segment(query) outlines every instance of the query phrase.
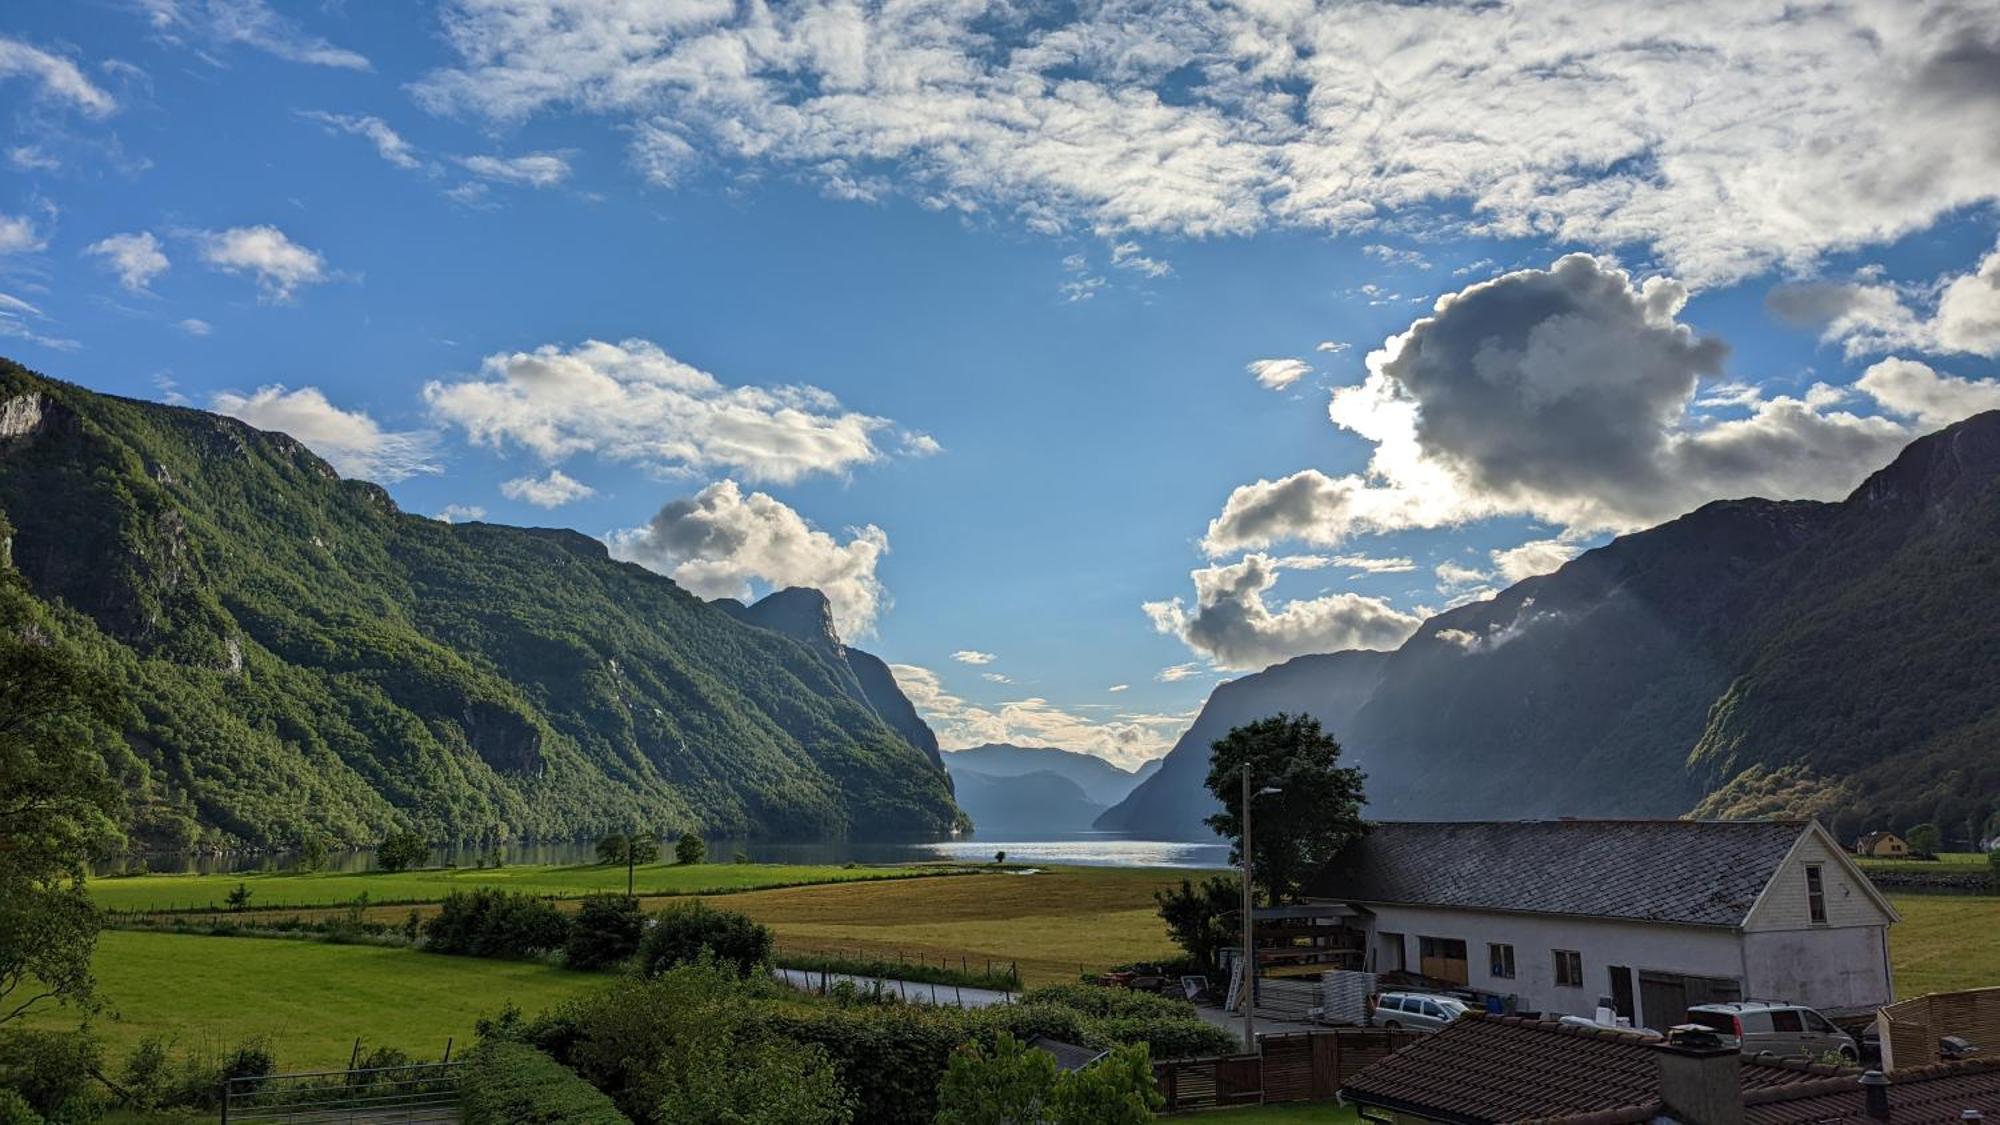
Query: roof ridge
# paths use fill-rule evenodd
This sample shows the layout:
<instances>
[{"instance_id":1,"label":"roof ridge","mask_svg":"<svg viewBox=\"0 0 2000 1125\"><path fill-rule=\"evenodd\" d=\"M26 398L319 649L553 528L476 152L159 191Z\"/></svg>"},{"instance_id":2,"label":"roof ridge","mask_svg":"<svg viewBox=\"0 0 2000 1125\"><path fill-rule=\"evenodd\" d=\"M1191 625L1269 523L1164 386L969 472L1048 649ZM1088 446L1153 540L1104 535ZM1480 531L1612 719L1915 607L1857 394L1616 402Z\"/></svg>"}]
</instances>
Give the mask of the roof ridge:
<instances>
[{"instance_id":1,"label":"roof ridge","mask_svg":"<svg viewBox=\"0 0 2000 1125\"><path fill-rule=\"evenodd\" d=\"M1469 1010L1460 1017L1574 1037L1597 1038L1630 1042L1637 1044L1653 1042L1653 1038L1635 1029L1608 1027L1601 1025L1585 1026L1553 1019L1544 1019Z\"/></svg>"}]
</instances>

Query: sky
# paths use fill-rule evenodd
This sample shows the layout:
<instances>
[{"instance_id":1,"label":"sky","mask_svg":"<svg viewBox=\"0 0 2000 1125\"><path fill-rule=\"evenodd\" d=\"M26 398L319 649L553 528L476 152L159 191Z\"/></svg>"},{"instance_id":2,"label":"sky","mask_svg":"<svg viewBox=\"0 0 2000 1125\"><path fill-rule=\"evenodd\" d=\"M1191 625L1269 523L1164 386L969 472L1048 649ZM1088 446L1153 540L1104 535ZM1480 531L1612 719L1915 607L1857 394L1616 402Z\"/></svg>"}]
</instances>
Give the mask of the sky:
<instances>
[{"instance_id":1,"label":"sky","mask_svg":"<svg viewBox=\"0 0 2000 1125\"><path fill-rule=\"evenodd\" d=\"M576 528L707 598L821 587L847 640L884 656L949 748L993 740L1064 746L1132 765L1166 751L1217 682L1302 653L1397 646L1427 615L1557 567L1580 551L1723 497L1839 498L1916 436L2000 403L2000 10L1980 2L1464 4L935 0L461 0L398 4L240 0L18 0L0 11L0 355L96 390L217 410L292 435L425 517Z\"/></svg>"}]
</instances>

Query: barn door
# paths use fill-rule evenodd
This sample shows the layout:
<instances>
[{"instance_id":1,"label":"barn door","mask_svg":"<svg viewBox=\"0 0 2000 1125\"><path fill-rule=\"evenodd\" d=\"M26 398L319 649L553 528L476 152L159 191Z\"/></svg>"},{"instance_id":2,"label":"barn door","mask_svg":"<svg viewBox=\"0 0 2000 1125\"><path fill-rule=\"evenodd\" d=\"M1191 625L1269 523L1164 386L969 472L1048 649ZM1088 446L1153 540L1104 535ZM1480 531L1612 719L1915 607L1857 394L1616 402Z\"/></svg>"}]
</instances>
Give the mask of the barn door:
<instances>
[{"instance_id":1,"label":"barn door","mask_svg":"<svg viewBox=\"0 0 2000 1125\"><path fill-rule=\"evenodd\" d=\"M1640 997L1646 1027L1663 1032L1675 1025L1685 1021L1688 1004L1687 990L1682 977L1663 974L1642 973L1640 977Z\"/></svg>"},{"instance_id":2,"label":"barn door","mask_svg":"<svg viewBox=\"0 0 2000 1125\"><path fill-rule=\"evenodd\" d=\"M1629 1019L1635 1019L1633 971L1628 966L1610 966L1608 969L1612 1006L1617 1015Z\"/></svg>"}]
</instances>

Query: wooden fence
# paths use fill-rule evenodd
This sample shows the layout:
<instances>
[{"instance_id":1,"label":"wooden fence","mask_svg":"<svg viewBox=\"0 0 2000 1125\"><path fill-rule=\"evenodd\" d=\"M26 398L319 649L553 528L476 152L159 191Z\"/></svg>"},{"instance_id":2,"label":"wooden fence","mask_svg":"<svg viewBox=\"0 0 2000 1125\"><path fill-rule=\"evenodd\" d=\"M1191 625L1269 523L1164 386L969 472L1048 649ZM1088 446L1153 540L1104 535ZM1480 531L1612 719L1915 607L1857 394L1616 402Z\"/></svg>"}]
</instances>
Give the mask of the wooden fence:
<instances>
[{"instance_id":1,"label":"wooden fence","mask_svg":"<svg viewBox=\"0 0 2000 1125\"><path fill-rule=\"evenodd\" d=\"M1173 1112L1273 1102L1325 1100L1332 1098L1352 1075L1422 1036L1417 1031L1362 1028L1339 1028L1260 1037L1261 1054L1163 1061L1154 1065L1160 1088L1167 1099L1166 1112Z\"/></svg>"}]
</instances>

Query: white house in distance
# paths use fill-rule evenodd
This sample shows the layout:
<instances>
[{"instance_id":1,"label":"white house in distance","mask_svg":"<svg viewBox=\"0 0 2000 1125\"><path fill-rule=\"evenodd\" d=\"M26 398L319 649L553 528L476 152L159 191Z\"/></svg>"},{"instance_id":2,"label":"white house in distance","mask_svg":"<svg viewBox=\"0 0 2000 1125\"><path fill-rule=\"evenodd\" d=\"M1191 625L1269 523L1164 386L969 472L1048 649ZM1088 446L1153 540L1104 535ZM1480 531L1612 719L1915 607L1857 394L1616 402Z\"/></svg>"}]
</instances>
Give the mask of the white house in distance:
<instances>
[{"instance_id":1,"label":"white house in distance","mask_svg":"<svg viewBox=\"0 0 2000 1125\"><path fill-rule=\"evenodd\" d=\"M1662 1029L1681 1022L1689 1005L1741 999L1782 1000L1837 1014L1872 1010L1893 1000L1887 934L1900 916L1817 821L1562 820L1509 822L1381 822L1317 875L1305 889L1310 902L1353 906L1366 936L1366 968L1377 973L1407 971L1514 998L1520 1011L1591 1016L1603 997L1637 1025Z\"/></svg>"}]
</instances>

